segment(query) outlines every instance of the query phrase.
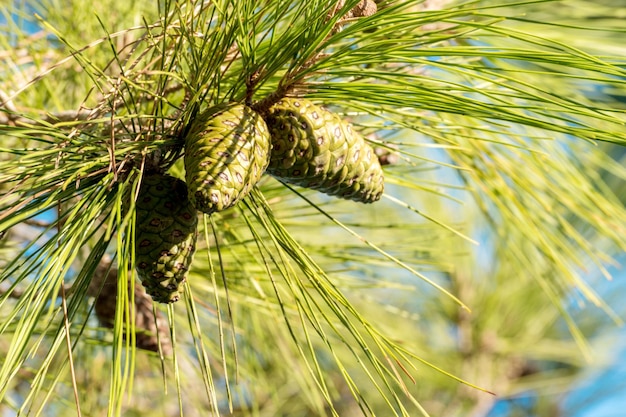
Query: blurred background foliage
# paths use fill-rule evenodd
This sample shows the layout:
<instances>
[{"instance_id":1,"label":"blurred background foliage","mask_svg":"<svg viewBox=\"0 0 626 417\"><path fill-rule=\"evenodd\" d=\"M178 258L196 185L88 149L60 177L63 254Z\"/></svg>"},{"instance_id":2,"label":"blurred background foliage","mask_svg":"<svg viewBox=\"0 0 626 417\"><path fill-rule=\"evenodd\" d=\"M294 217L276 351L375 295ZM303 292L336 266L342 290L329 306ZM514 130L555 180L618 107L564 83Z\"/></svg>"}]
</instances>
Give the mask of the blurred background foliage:
<instances>
[{"instance_id":1,"label":"blurred background foliage","mask_svg":"<svg viewBox=\"0 0 626 417\"><path fill-rule=\"evenodd\" d=\"M343 21L340 17L358 3L251 1L102 1L86 6L81 0L4 1L0 31L0 268L0 412L4 415L164 415L304 416L402 415L463 416L511 415L566 416L571 408L567 395L590 364L602 364L604 351L598 348L621 323L623 286L617 279L626 244L624 106L623 16L626 2L569 0L516 2L380 1L376 15ZM370 140L385 163L386 191L383 200L367 207L286 185L266 175L247 199L231 210L201 218L201 236L183 300L173 306L151 306L132 282L132 217L121 211L122 198L136 187L145 166L155 160L175 176L184 177L177 135L201 108L231 100L262 103L274 94L304 95L342 115ZM108 312L97 307L108 293Z\"/></svg>"}]
</instances>

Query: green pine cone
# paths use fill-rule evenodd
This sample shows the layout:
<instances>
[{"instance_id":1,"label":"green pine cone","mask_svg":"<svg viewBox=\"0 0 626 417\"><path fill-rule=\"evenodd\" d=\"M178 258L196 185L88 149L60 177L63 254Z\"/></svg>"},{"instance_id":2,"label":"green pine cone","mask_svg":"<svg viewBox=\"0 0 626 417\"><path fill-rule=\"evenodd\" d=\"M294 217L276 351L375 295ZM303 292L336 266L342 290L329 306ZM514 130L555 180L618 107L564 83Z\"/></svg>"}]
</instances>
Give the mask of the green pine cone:
<instances>
[{"instance_id":1,"label":"green pine cone","mask_svg":"<svg viewBox=\"0 0 626 417\"><path fill-rule=\"evenodd\" d=\"M136 268L139 276L147 292L156 302L167 303L178 301L182 287L192 260L197 238L197 212L188 199L187 187L184 181L168 175L151 175L143 178L136 204L136 232L135 236Z\"/></svg>"},{"instance_id":2,"label":"green pine cone","mask_svg":"<svg viewBox=\"0 0 626 417\"><path fill-rule=\"evenodd\" d=\"M372 149L362 136L353 130L351 124L345 122L337 115L304 99L284 98L271 108L265 119L272 139L272 152L267 172L287 182L313 189L332 195L365 203L371 203L380 199L384 189L384 181L383 172L377 157Z\"/></svg>"},{"instance_id":3,"label":"green pine cone","mask_svg":"<svg viewBox=\"0 0 626 417\"><path fill-rule=\"evenodd\" d=\"M269 162L270 140L268 131L264 121L258 114L246 106L237 103L210 109L195 119L185 140L185 159L186 178L190 193L189 198L197 209L208 214L229 208L244 198L261 177Z\"/></svg>"}]
</instances>

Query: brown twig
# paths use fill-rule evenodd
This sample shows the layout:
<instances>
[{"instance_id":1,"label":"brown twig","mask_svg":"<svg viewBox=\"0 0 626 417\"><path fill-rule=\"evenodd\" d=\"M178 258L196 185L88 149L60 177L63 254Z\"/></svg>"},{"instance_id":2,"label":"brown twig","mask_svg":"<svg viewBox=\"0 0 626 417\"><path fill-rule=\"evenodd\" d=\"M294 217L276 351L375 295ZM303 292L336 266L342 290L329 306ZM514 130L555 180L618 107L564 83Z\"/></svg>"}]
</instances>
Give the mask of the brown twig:
<instances>
[{"instance_id":1,"label":"brown twig","mask_svg":"<svg viewBox=\"0 0 626 417\"><path fill-rule=\"evenodd\" d=\"M341 30L343 25L349 22L351 19L371 16L377 12L377 3L371 0L362 0L350 10L337 21L330 34L338 33ZM345 4L345 0L340 0L335 7L334 11L329 14L328 19L331 19Z\"/></svg>"},{"instance_id":2,"label":"brown twig","mask_svg":"<svg viewBox=\"0 0 626 417\"><path fill-rule=\"evenodd\" d=\"M286 74L281 80L276 90L264 98L250 105L252 109L263 116L276 103L299 87L303 87L304 83L300 80L302 74L321 59L329 56L321 51L317 51L300 66L294 70ZM336 21L331 32L327 35L326 40L336 33L340 31L342 26L354 18L370 16L377 12L377 5L371 0L361 0L357 5ZM246 100L250 101L256 80L260 78L257 73L247 82L247 93ZM327 21L335 17L344 5L346 0L341 0L337 4L327 16Z\"/></svg>"}]
</instances>

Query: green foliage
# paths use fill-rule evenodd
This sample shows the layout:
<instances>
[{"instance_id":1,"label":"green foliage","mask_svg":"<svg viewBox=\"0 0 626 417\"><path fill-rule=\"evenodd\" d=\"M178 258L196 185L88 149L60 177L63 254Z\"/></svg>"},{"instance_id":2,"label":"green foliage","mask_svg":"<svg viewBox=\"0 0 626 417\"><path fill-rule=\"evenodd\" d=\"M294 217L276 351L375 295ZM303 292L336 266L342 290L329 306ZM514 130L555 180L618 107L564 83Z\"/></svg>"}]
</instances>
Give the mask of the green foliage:
<instances>
[{"instance_id":1,"label":"green foliage","mask_svg":"<svg viewBox=\"0 0 626 417\"><path fill-rule=\"evenodd\" d=\"M566 313L565 299L573 293L607 310L581 271L606 268L626 247L626 212L622 192L626 169L603 150L609 146L624 146L626 129L618 98L623 95L626 67L623 54L574 41L587 35L621 32L546 19L559 2L543 1L501 5L479 2L380 1L373 16L343 18L359 1L351 0L342 5L320 0L291 2L239 0L100 1L92 10L79 1L38 0L34 11L17 2L5 12L6 25L0 28L0 234L0 404L28 415L75 413L89 415L178 414L197 415L465 415L483 410L494 400L487 391L514 392L529 374L535 387L568 382L588 350L583 333ZM116 285L114 329L101 329L93 316L95 299L107 286L92 287L106 254L113 256L120 284L135 281L135 200L144 174L157 171L184 178L184 137L193 121L208 108L237 101L263 114L282 98L304 96L352 123L381 157L386 187L381 201L366 206L281 183L266 174L236 207L201 217L198 247L180 303L151 307L168 316L173 353L137 351L134 285ZM598 100L584 92L592 84L612 93L613 100ZM493 237L497 250L475 249L484 233ZM559 363L560 372L542 372L533 363ZM40 24L41 32L24 34L23 21ZM560 319L567 323L571 336L559 332ZM573 42L550 35L566 30Z\"/></svg>"}]
</instances>

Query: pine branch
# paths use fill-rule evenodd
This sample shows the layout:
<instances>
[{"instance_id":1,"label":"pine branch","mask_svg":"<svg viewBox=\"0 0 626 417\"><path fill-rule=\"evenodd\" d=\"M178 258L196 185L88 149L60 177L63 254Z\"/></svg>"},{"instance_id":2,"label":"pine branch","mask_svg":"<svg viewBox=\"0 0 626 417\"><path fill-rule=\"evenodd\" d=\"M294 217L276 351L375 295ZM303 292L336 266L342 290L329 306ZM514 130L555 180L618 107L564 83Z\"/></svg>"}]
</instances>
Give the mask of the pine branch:
<instances>
[{"instance_id":1,"label":"pine branch","mask_svg":"<svg viewBox=\"0 0 626 417\"><path fill-rule=\"evenodd\" d=\"M93 5L105 12L84 14L84 7L47 7L41 2L40 36L27 36L10 16L10 29L0 34L0 103L0 238L0 280L9 289L0 296L0 351L0 398L8 398L19 378L28 379L20 414L59 402L72 393L83 413L124 415L134 383L144 391L177 393L151 397L183 408L240 410L250 415L344 415L354 409L366 415L426 415L433 410L481 412L492 400L483 393L502 383L515 385L519 376L489 377L480 361L487 361L494 374L504 375L519 357L564 363L577 369L580 353L553 328L561 316L584 353L584 332L562 305L574 289L615 317L594 291L583 270L593 268L603 272L626 247L626 214L617 187L608 186L602 172L624 180L626 171L597 145L599 141L624 145L624 117L618 103L625 87L623 54L578 42L591 28L575 22L538 20L553 2L543 0L510 4L431 2L314 1L302 2L205 1L123 2L108 0ZM137 198L146 175L167 173L184 179L185 140L204 111L239 102L265 116L281 98L297 96L324 106L368 139L383 166L386 198L364 207L266 176L251 186L252 192L232 209L211 213L200 226L201 240L189 274L184 303L168 307L167 321L135 283ZM101 370L103 404L89 405L89 384L81 391L83 369ZM472 245L484 234L493 234L497 248L478 264L465 259L479 257ZM161 380L135 348L157 351L161 345ZM90 316L91 306L114 343L105 343ZM537 30L569 31L572 43L555 36L537 36ZM589 84L612 93L601 100L587 94ZM32 237L17 235L24 223L37 232ZM474 309L473 315L458 313L458 304ZM449 333L464 335L462 350ZM119 269L102 258L113 252ZM34 368L29 376L17 373L22 366ZM593 32L622 34L619 28Z\"/></svg>"}]
</instances>

